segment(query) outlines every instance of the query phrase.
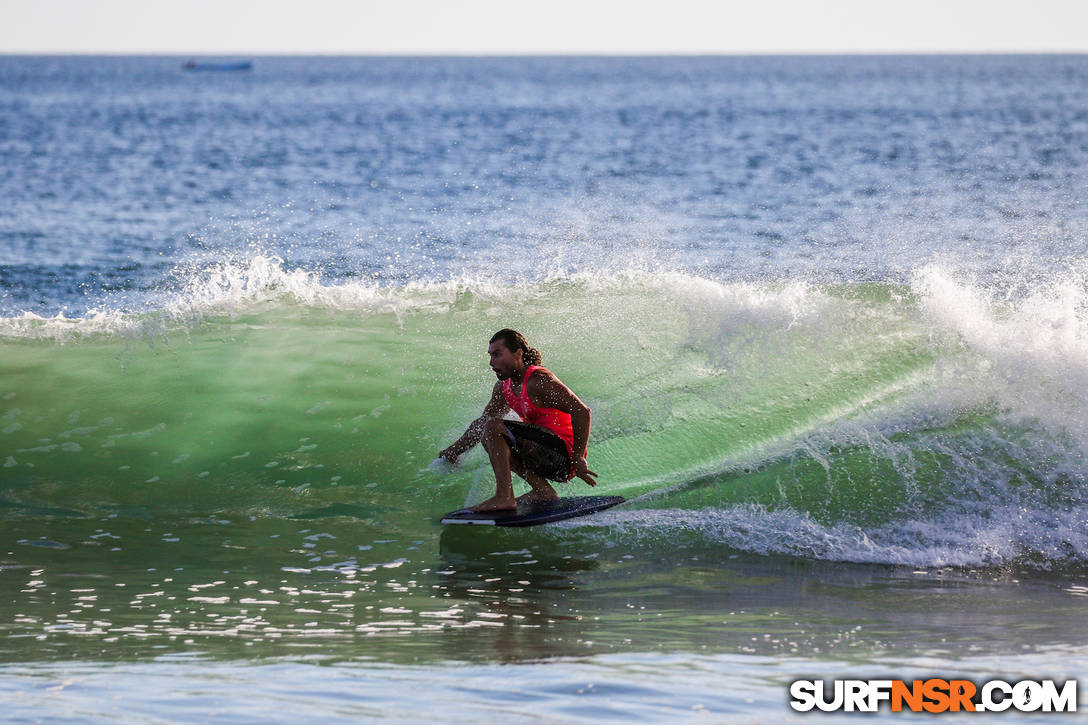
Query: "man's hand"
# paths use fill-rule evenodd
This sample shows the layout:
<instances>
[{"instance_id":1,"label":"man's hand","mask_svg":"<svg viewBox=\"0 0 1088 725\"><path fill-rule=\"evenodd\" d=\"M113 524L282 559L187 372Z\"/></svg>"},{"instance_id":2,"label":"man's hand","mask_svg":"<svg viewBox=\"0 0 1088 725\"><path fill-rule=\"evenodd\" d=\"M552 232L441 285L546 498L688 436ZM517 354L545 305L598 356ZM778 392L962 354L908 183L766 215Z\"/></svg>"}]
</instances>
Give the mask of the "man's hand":
<instances>
[{"instance_id":1,"label":"man's hand","mask_svg":"<svg viewBox=\"0 0 1088 725\"><path fill-rule=\"evenodd\" d=\"M583 456L575 459L573 463L574 477L580 478L590 486L596 486L596 473L589 470L587 462Z\"/></svg>"},{"instance_id":2,"label":"man's hand","mask_svg":"<svg viewBox=\"0 0 1088 725\"><path fill-rule=\"evenodd\" d=\"M450 446L440 452L438 457L446 460L452 464L456 464L460 455L454 451L454 446Z\"/></svg>"}]
</instances>

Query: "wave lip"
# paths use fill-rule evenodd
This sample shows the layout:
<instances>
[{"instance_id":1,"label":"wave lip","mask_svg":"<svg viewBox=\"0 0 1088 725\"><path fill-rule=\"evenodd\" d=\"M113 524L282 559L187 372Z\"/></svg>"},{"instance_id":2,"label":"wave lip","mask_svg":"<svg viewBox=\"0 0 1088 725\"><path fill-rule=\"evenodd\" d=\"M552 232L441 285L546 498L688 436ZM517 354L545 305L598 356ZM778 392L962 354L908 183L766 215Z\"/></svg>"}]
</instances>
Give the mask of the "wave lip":
<instances>
[{"instance_id":1,"label":"wave lip","mask_svg":"<svg viewBox=\"0 0 1088 725\"><path fill-rule=\"evenodd\" d=\"M729 312L736 324L774 324L794 321L812 312L820 295L804 281L773 286L756 283L722 283L685 273L642 266L614 267L577 272L553 271L529 278L508 281L482 273L439 279L420 279L397 286L367 281L327 281L319 271L289 267L281 257L259 255L248 258L215 262L209 265L180 267L173 270L171 290L149 297L143 309L135 310L103 305L91 306L83 316L69 317L62 311L48 318L29 311L0 320L0 336L15 339L50 339L60 342L96 337L155 338L176 330L192 329L211 319L231 319L285 307L361 315L392 314L399 320L412 313L434 313L483 306L523 305L537 300L546 305L562 298L565 289L575 290L573 294L590 297L614 295L633 290L660 296L671 304Z\"/></svg>"}]
</instances>

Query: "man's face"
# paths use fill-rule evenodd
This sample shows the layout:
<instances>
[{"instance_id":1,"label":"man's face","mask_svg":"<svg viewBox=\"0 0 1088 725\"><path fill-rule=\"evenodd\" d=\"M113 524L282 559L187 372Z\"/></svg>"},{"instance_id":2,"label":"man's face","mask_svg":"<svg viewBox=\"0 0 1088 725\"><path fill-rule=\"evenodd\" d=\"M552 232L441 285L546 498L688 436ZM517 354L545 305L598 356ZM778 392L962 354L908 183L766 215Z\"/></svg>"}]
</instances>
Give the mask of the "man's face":
<instances>
[{"instance_id":1,"label":"man's face","mask_svg":"<svg viewBox=\"0 0 1088 725\"><path fill-rule=\"evenodd\" d=\"M497 340L489 345L488 352L490 360L489 364L491 368L495 373L499 380L505 380L510 378L517 367L520 360L520 350L515 354L511 353L502 340Z\"/></svg>"}]
</instances>

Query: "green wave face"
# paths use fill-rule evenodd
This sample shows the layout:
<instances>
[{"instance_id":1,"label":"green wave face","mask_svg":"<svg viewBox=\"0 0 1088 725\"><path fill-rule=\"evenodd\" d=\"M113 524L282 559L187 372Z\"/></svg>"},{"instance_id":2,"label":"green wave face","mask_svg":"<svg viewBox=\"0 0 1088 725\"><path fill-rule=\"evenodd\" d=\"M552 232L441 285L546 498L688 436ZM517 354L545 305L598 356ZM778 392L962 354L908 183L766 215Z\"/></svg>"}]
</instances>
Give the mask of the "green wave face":
<instances>
[{"instance_id":1,"label":"green wave face","mask_svg":"<svg viewBox=\"0 0 1088 725\"><path fill-rule=\"evenodd\" d=\"M451 289L443 300L402 290L410 310L361 314L301 306L286 299L268 307L135 339L101 333L59 344L53 340L9 339L3 344L3 439L8 498L22 503L74 508L133 505L199 511L241 508L290 514L303 507L439 496L444 505L460 503L484 458L470 455L464 471L445 481L419 473L481 410L495 380L487 365L486 342L497 328L514 325L545 353L545 362L595 410L591 459L602 479L602 490L632 495L675 485L739 462L758 461L768 452L842 417L871 407L932 362L907 329L873 339L877 330L832 331L825 319L812 323L787 305L798 295L848 310L850 301L809 290L716 288L700 295L676 295L645 277L597 285L587 281L544 283L528 291ZM498 306L507 293L521 298Z\"/></svg>"},{"instance_id":2,"label":"green wave face","mask_svg":"<svg viewBox=\"0 0 1088 725\"><path fill-rule=\"evenodd\" d=\"M594 410L589 462L601 480L596 492L636 499L608 521L641 520L646 536L661 528L647 512L664 510L789 512L822 527L855 527L863 536L921 518L935 523L952 513L976 517L1011 499L1062 512L1081 499L1080 449L1074 438L1020 415L1000 369L952 329L939 327L916 289L876 284L818 288L801 285L724 285L684 275L625 274L568 278L508 287L477 282L361 292L323 288L321 300L277 290L235 305L118 316L109 321L9 320L0 361L0 452L3 506L9 518L53 513L240 514L281 517L351 516L372 526L421 531L443 512L489 495L494 478L478 448L450 475L438 477L426 467L481 410L495 381L485 357L488 338L499 327L515 327L544 352L544 362ZM578 481L562 487L561 493L589 493Z\"/></svg>"}]
</instances>

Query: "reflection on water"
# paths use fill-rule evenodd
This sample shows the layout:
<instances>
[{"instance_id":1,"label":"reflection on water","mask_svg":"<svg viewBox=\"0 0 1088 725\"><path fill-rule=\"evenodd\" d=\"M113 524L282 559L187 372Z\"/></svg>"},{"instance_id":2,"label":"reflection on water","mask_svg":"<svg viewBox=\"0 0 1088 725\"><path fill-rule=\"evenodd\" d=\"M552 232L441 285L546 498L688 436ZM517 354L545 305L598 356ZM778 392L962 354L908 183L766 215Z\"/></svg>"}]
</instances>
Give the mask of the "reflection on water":
<instances>
[{"instance_id":1,"label":"reflection on water","mask_svg":"<svg viewBox=\"0 0 1088 725\"><path fill-rule=\"evenodd\" d=\"M0 570L0 660L24 662L70 659L138 660L182 653L225 659L309 656L406 664L455 661L512 662L638 652L675 652L844 657L861 661L875 653L946 656L1032 650L1055 645L1083 646L1088 640L1082 626L1088 588L1084 576L990 571L916 570L747 555L691 536L674 538L668 547L627 538L623 532L594 526L499 530L476 527L441 528L426 520L415 531L375 530L355 519L118 519L20 519L9 522Z\"/></svg>"}]
</instances>

